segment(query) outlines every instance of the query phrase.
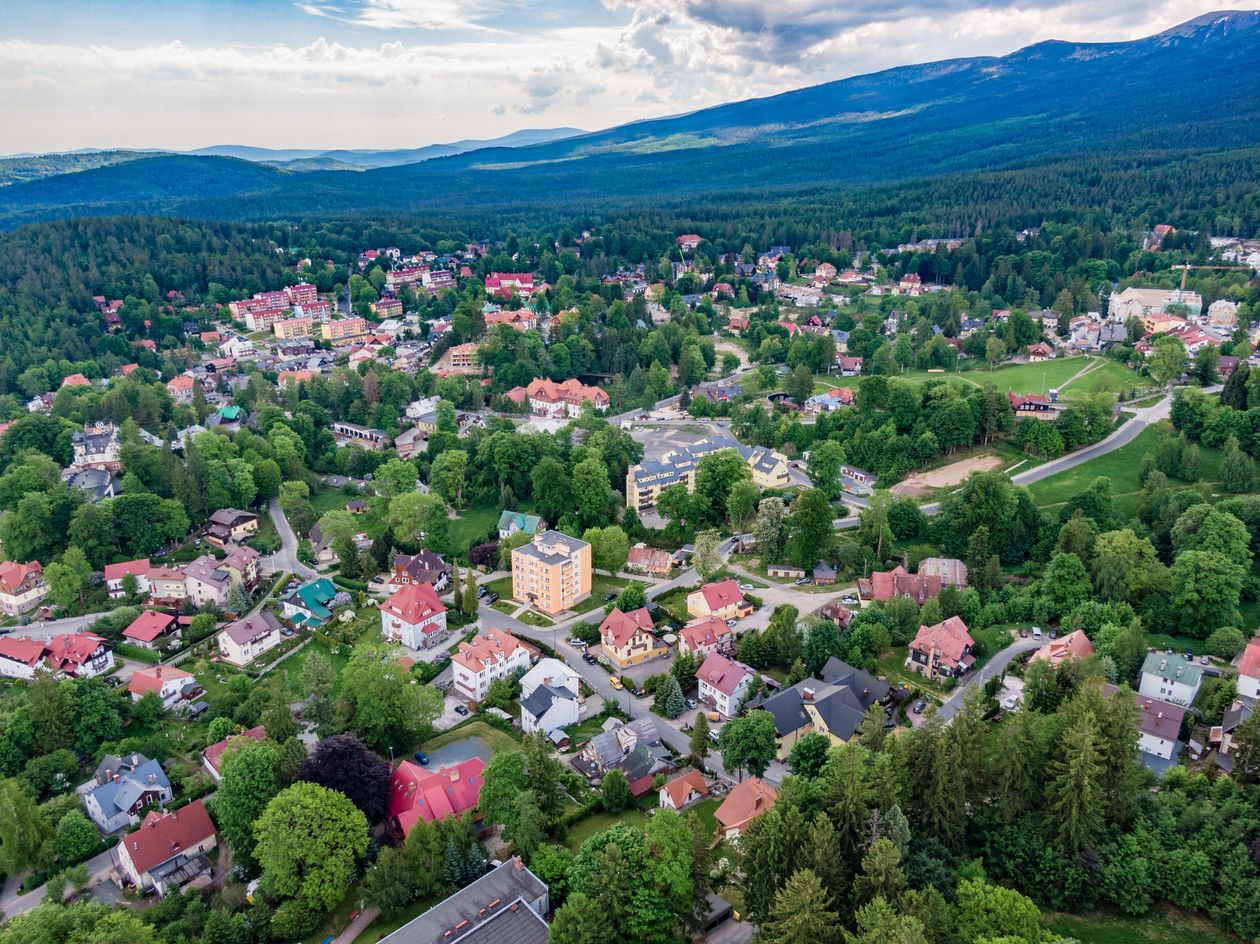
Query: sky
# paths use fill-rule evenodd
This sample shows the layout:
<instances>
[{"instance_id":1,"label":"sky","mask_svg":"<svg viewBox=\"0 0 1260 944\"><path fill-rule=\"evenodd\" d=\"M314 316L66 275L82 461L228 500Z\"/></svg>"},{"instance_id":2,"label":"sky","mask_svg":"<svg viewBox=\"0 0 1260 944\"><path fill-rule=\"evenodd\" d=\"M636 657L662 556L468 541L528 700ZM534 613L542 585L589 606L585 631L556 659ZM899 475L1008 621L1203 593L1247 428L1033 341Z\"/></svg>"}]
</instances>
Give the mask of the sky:
<instances>
[{"instance_id":1,"label":"sky","mask_svg":"<svg viewBox=\"0 0 1260 944\"><path fill-rule=\"evenodd\" d=\"M1046 39L1098 42L1138 39L1218 8L1201 0L1021 0L568 0L0 0L0 154L114 147L184 149L231 143L277 148L394 148L500 135L527 128L576 127L591 131L642 118L665 116L897 66L964 56L1001 55Z\"/></svg>"}]
</instances>

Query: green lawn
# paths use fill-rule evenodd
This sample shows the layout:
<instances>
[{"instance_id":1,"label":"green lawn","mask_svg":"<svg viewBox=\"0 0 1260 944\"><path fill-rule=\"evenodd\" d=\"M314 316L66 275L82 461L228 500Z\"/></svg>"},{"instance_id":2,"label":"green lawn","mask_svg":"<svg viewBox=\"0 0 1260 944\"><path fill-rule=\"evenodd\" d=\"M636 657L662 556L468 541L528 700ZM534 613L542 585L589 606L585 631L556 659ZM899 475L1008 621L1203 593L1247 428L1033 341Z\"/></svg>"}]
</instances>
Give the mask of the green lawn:
<instances>
[{"instance_id":1,"label":"green lawn","mask_svg":"<svg viewBox=\"0 0 1260 944\"><path fill-rule=\"evenodd\" d=\"M570 827L566 840L566 844L570 850L576 853L587 838L608 829L617 823L625 823L642 829L647 826L648 818L645 813L637 809L631 808L617 814L601 812L589 816Z\"/></svg>"},{"instance_id":2,"label":"green lawn","mask_svg":"<svg viewBox=\"0 0 1260 944\"><path fill-rule=\"evenodd\" d=\"M628 581L600 574L592 574L592 589L589 597L572 608L572 612L579 613L585 613L604 606L606 602L604 598L608 593L619 593L628 586Z\"/></svg>"},{"instance_id":3,"label":"green lawn","mask_svg":"<svg viewBox=\"0 0 1260 944\"><path fill-rule=\"evenodd\" d=\"M308 694L301 684L301 673L306 662L312 652L319 652L327 659L338 679L342 670L348 662L352 645L340 645L337 653L332 652L321 640L314 640L300 651L280 665L274 672L270 673L271 677L280 677L295 696L304 697Z\"/></svg>"},{"instance_id":4,"label":"green lawn","mask_svg":"<svg viewBox=\"0 0 1260 944\"><path fill-rule=\"evenodd\" d=\"M1156 385L1149 377L1145 377L1123 364L1115 361L1106 361L1060 390L1065 398L1097 393L1128 393L1145 389L1153 389Z\"/></svg>"},{"instance_id":5,"label":"green lawn","mask_svg":"<svg viewBox=\"0 0 1260 944\"><path fill-rule=\"evenodd\" d=\"M980 369L960 372L944 371L940 372L912 371L894 377L916 383L938 380L956 379L969 384L980 386L991 383L1004 392L1009 389L1017 393L1032 394L1047 394L1050 389L1059 389L1076 373L1088 365L1089 358L1082 356L1056 359L1042 363L1005 365L992 370Z\"/></svg>"},{"instance_id":6,"label":"green lawn","mask_svg":"<svg viewBox=\"0 0 1260 944\"><path fill-rule=\"evenodd\" d=\"M481 737L493 752L498 753L520 750L520 743L509 734L479 719L474 719L436 736L424 742L423 746L426 752L434 751L443 746L473 737Z\"/></svg>"},{"instance_id":7,"label":"green lawn","mask_svg":"<svg viewBox=\"0 0 1260 944\"><path fill-rule=\"evenodd\" d=\"M1061 472L1028 486L1030 493L1039 506L1056 505L1067 501L1084 491L1096 477L1105 476L1112 480L1113 492L1117 497L1136 494L1141 491L1138 475L1142 455L1155 452L1166 424L1158 424L1146 428L1131 443L1070 469ZM1200 445L1200 474L1203 481L1213 482L1218 478L1221 459L1221 451Z\"/></svg>"},{"instance_id":8,"label":"green lawn","mask_svg":"<svg viewBox=\"0 0 1260 944\"><path fill-rule=\"evenodd\" d=\"M1237 944L1239 939L1223 930L1205 918L1170 907L1162 907L1141 918L1104 912L1092 912L1086 915L1047 913L1043 915L1044 924L1057 934L1074 938L1085 944L1183 944L1188 941L1194 941L1198 944Z\"/></svg>"},{"instance_id":9,"label":"green lawn","mask_svg":"<svg viewBox=\"0 0 1260 944\"><path fill-rule=\"evenodd\" d=\"M531 610L526 610L517 617L519 620L527 625L539 627L551 627L555 625L553 620L542 614Z\"/></svg>"},{"instance_id":10,"label":"green lawn","mask_svg":"<svg viewBox=\"0 0 1260 944\"><path fill-rule=\"evenodd\" d=\"M458 518L451 522L451 545L457 556L465 556L471 546L486 540L491 531L497 524L501 511L493 508L471 508L462 512Z\"/></svg>"},{"instance_id":11,"label":"green lawn","mask_svg":"<svg viewBox=\"0 0 1260 944\"><path fill-rule=\"evenodd\" d=\"M323 486L311 495L310 502L317 518L332 510L345 510L345 505L356 497L368 497L360 495L356 489L352 494L339 489Z\"/></svg>"},{"instance_id":12,"label":"green lawn","mask_svg":"<svg viewBox=\"0 0 1260 944\"><path fill-rule=\"evenodd\" d=\"M685 812L695 811L704 830L704 834L711 836L716 833L717 823L715 814L722 801L719 797L712 797L698 803Z\"/></svg>"}]
</instances>

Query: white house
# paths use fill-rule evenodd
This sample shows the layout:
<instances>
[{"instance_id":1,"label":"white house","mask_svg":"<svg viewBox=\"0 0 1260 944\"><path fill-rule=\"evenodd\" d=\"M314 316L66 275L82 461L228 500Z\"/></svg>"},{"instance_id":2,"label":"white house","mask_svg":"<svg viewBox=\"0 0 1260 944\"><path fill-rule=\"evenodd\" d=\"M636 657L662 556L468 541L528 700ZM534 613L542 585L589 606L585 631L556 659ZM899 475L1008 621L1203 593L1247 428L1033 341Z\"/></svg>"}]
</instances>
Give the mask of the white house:
<instances>
[{"instance_id":1,"label":"white house","mask_svg":"<svg viewBox=\"0 0 1260 944\"><path fill-rule=\"evenodd\" d=\"M1237 694L1245 700L1255 701L1260 699L1260 632L1247 645L1239 661L1239 675L1237 683Z\"/></svg>"},{"instance_id":2,"label":"white house","mask_svg":"<svg viewBox=\"0 0 1260 944\"><path fill-rule=\"evenodd\" d=\"M1141 695L1184 706L1190 706L1197 695L1202 679L1202 669L1179 655L1161 652L1149 653L1143 665L1139 691Z\"/></svg>"},{"instance_id":3,"label":"white house","mask_svg":"<svg viewBox=\"0 0 1260 944\"><path fill-rule=\"evenodd\" d=\"M153 891L162 896L198 876L208 873L211 867L208 855L217 845L216 831L202 800L198 799L179 809L162 812L151 810L145 817L139 829L121 839L117 847L117 859L120 869L137 889L143 892Z\"/></svg>"},{"instance_id":4,"label":"white house","mask_svg":"<svg viewBox=\"0 0 1260 944\"><path fill-rule=\"evenodd\" d=\"M429 648L444 640L447 635L447 622L446 607L442 604L432 586L427 583L407 583L397 590L380 607L382 636L387 640L397 642L411 649Z\"/></svg>"},{"instance_id":5,"label":"white house","mask_svg":"<svg viewBox=\"0 0 1260 944\"><path fill-rule=\"evenodd\" d=\"M711 651L696 674L700 702L716 711L724 718L731 718L736 714L749 687L757 676L749 666Z\"/></svg>"},{"instance_id":6,"label":"white house","mask_svg":"<svg viewBox=\"0 0 1260 944\"><path fill-rule=\"evenodd\" d=\"M187 701L204 691L192 674L173 666L158 665L136 669L128 683L128 690L133 701L139 702L145 694L152 692L156 694L164 708L169 708L181 701Z\"/></svg>"},{"instance_id":7,"label":"white house","mask_svg":"<svg viewBox=\"0 0 1260 944\"><path fill-rule=\"evenodd\" d=\"M217 636L221 657L232 665L244 666L271 649L279 645L282 640L281 625L271 612L265 609L229 624Z\"/></svg>"},{"instance_id":8,"label":"white house","mask_svg":"<svg viewBox=\"0 0 1260 944\"><path fill-rule=\"evenodd\" d=\"M484 629L470 642L461 643L452 658L453 683L456 694L474 702L483 700L492 682L528 670L530 662L529 650L506 630L496 629Z\"/></svg>"},{"instance_id":9,"label":"white house","mask_svg":"<svg viewBox=\"0 0 1260 944\"><path fill-rule=\"evenodd\" d=\"M121 756L107 755L98 767L95 777L77 789L89 818L105 833L112 833L139 822L139 813L151 806L162 807L172 799L172 790L169 780L159 763L140 754Z\"/></svg>"},{"instance_id":10,"label":"white house","mask_svg":"<svg viewBox=\"0 0 1260 944\"><path fill-rule=\"evenodd\" d=\"M541 660L521 678L521 725L524 732L542 731L549 736L557 730L579 722L581 712L580 675L558 659L547 658Z\"/></svg>"}]
</instances>

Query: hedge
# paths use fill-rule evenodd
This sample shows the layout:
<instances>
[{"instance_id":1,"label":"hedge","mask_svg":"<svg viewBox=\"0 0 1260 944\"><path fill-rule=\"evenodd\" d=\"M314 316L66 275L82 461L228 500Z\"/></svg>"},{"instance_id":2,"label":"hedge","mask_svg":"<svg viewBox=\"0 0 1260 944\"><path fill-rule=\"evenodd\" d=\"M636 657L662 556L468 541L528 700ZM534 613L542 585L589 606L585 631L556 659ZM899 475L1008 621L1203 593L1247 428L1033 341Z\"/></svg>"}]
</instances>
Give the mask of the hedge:
<instances>
[{"instance_id":1,"label":"hedge","mask_svg":"<svg viewBox=\"0 0 1260 944\"><path fill-rule=\"evenodd\" d=\"M113 646L115 655L154 665L158 664L162 658L161 653L141 647L125 643L119 643Z\"/></svg>"}]
</instances>

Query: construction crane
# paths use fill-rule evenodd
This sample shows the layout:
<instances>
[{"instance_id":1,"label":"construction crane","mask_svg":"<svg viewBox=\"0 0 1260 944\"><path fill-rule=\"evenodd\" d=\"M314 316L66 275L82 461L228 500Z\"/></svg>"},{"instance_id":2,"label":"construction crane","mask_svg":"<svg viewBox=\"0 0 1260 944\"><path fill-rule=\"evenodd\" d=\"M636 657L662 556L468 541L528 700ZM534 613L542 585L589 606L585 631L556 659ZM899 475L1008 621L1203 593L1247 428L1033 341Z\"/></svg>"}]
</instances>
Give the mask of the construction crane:
<instances>
[{"instance_id":1,"label":"construction crane","mask_svg":"<svg viewBox=\"0 0 1260 944\"><path fill-rule=\"evenodd\" d=\"M1250 270L1250 266L1230 265L1200 265L1179 264L1169 267L1174 270L1181 270L1182 274L1180 287L1180 291L1184 292L1186 288L1188 272L1192 270Z\"/></svg>"}]
</instances>

